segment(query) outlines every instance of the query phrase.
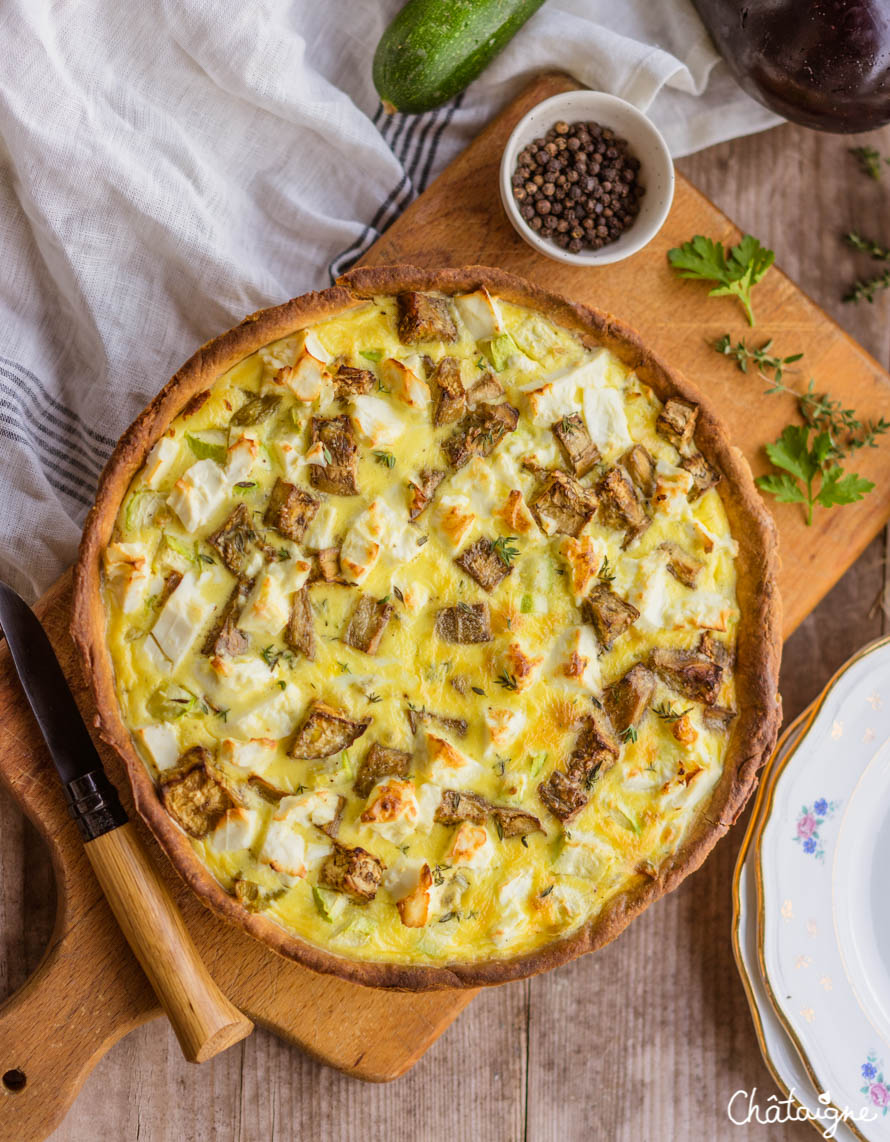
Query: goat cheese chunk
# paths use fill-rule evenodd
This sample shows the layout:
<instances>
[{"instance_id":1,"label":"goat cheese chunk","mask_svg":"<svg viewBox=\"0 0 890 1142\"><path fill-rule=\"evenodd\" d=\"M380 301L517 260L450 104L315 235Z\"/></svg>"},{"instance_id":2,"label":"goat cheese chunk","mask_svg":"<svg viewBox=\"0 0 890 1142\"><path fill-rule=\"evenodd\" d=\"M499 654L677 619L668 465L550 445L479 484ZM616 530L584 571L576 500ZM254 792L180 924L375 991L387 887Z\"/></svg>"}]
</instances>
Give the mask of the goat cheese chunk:
<instances>
[{"instance_id":1,"label":"goat cheese chunk","mask_svg":"<svg viewBox=\"0 0 890 1142\"><path fill-rule=\"evenodd\" d=\"M192 533L207 523L225 501L229 485L229 480L225 469L213 459L203 459L193 463L176 482L167 499L167 504L176 514L188 532Z\"/></svg>"},{"instance_id":2,"label":"goat cheese chunk","mask_svg":"<svg viewBox=\"0 0 890 1142\"><path fill-rule=\"evenodd\" d=\"M213 603L208 601L203 592L204 580L213 578L210 574L199 576L189 571L181 580L169 597L151 632L153 638L174 669L180 664L203 629L213 610Z\"/></svg>"}]
</instances>

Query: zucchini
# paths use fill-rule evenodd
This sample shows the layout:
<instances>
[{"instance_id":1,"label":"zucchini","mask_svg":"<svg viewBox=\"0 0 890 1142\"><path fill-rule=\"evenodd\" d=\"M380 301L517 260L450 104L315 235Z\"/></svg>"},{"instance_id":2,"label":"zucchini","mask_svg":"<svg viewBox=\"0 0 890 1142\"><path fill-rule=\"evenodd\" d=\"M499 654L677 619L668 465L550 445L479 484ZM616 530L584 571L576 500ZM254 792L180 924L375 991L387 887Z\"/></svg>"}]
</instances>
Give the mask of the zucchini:
<instances>
[{"instance_id":1,"label":"zucchini","mask_svg":"<svg viewBox=\"0 0 890 1142\"><path fill-rule=\"evenodd\" d=\"M438 106L464 90L502 50L517 31L542 4L544 0L409 0L385 31L376 50L373 63L373 81L387 111L422 112Z\"/></svg>"}]
</instances>

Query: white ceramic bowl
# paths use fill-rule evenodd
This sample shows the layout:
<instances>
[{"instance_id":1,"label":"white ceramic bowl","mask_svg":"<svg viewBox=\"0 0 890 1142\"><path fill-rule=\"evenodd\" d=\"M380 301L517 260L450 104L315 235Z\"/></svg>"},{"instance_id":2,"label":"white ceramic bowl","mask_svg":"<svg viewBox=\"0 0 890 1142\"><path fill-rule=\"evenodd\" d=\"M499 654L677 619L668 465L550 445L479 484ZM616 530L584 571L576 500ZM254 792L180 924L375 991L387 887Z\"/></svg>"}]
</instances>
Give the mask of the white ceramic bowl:
<instances>
[{"instance_id":1,"label":"white ceramic bowl","mask_svg":"<svg viewBox=\"0 0 890 1142\"><path fill-rule=\"evenodd\" d=\"M534 249L555 260L581 266L596 266L617 262L639 251L658 233L670 209L674 191L674 171L672 161L664 139L647 117L630 103L611 95L587 90L578 90L554 96L538 104L520 120L509 137L501 159L500 174L500 192L505 211L516 231ZM530 141L544 135L560 119L569 123L592 121L611 129L628 142L630 152L640 161L639 181L646 191L641 201L640 212L632 224L617 240L598 249L586 249L576 253L564 249L530 229L521 216L518 205L513 197L511 181L519 154Z\"/></svg>"}]
</instances>

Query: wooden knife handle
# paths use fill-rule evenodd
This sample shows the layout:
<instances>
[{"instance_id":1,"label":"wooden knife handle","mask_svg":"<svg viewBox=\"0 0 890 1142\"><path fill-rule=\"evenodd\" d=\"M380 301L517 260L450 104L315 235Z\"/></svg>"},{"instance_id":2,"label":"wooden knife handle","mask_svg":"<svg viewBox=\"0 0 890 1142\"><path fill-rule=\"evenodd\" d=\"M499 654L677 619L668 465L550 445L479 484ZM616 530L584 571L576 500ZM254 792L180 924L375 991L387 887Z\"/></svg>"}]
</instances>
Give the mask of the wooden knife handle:
<instances>
[{"instance_id":1,"label":"wooden knife handle","mask_svg":"<svg viewBox=\"0 0 890 1142\"><path fill-rule=\"evenodd\" d=\"M172 1025L187 1061L204 1062L249 1035L254 1025L220 991L200 957L170 893L157 872L131 824L124 824L86 843L85 850L121 930L142 967Z\"/></svg>"}]
</instances>

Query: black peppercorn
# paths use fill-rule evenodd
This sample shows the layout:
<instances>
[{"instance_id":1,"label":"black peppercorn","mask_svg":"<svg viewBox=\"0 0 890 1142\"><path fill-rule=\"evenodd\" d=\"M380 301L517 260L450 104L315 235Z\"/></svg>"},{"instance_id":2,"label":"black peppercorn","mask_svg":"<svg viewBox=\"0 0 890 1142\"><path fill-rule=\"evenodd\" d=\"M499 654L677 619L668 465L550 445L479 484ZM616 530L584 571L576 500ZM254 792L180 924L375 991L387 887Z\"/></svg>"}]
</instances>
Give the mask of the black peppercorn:
<instances>
[{"instance_id":1,"label":"black peppercorn","mask_svg":"<svg viewBox=\"0 0 890 1142\"><path fill-rule=\"evenodd\" d=\"M638 182L639 160L629 153L627 141L608 128L592 122L571 124L559 120L543 135L527 144L519 154L511 180L512 191L521 216L531 229L544 235L561 248L576 252L585 248L598 249L619 237L637 218L644 189Z\"/></svg>"}]
</instances>

